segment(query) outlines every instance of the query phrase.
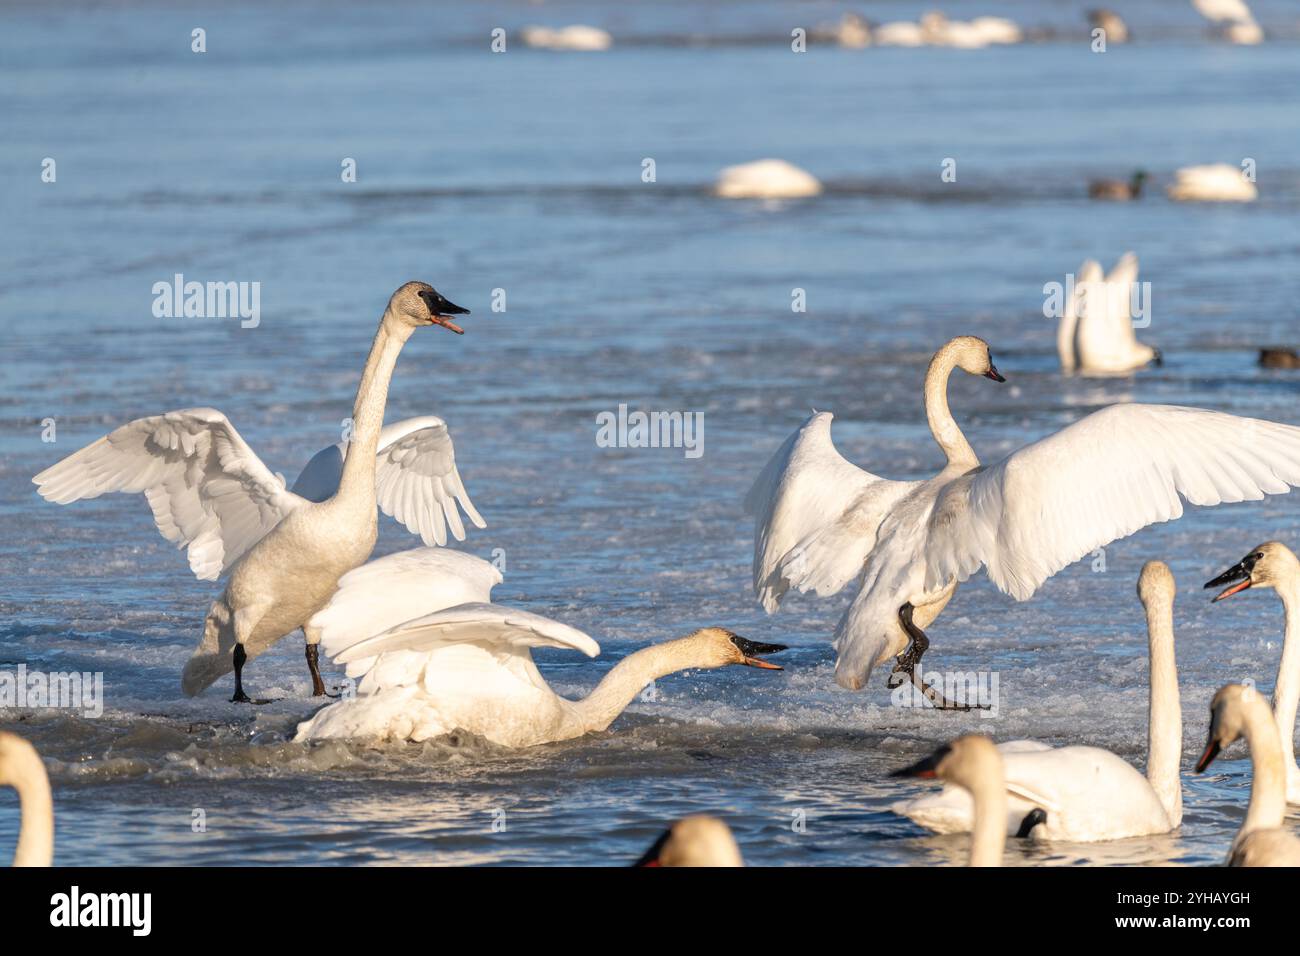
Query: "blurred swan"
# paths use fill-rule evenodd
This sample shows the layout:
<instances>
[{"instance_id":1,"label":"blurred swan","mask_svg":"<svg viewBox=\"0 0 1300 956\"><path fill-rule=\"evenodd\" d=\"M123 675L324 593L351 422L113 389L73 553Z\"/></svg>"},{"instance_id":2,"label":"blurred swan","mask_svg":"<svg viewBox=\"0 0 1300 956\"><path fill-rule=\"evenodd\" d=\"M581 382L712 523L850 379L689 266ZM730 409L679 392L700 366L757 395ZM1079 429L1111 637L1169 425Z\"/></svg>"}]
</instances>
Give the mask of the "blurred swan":
<instances>
[{"instance_id":1,"label":"blurred swan","mask_svg":"<svg viewBox=\"0 0 1300 956\"><path fill-rule=\"evenodd\" d=\"M585 25L571 25L557 29L540 26L526 26L519 32L523 41L527 46L538 48L573 51L601 51L611 48L613 41L611 34L602 29Z\"/></svg>"},{"instance_id":2,"label":"blurred swan","mask_svg":"<svg viewBox=\"0 0 1300 956\"><path fill-rule=\"evenodd\" d=\"M1150 676L1147 773L1145 777L1123 759L1106 750L1089 746L1047 747L1036 741L1011 741L1000 745L1008 797L1005 824L1008 833L1044 841L1092 842L1169 832L1182 824L1182 799L1179 768L1182 746L1181 715L1175 658L1172 609L1176 588L1172 574L1166 564L1155 560L1144 565L1137 589L1145 609L1148 631ZM969 832L972 825L972 804L969 795L958 787L945 786L942 791L895 804L892 810L937 833Z\"/></svg>"},{"instance_id":3,"label":"blurred swan","mask_svg":"<svg viewBox=\"0 0 1300 956\"><path fill-rule=\"evenodd\" d=\"M715 195L726 198L795 198L819 195L823 188L817 179L805 171L783 160L777 159L763 159L756 161L724 168L720 173L714 189Z\"/></svg>"},{"instance_id":4,"label":"blurred swan","mask_svg":"<svg viewBox=\"0 0 1300 956\"><path fill-rule=\"evenodd\" d=\"M1231 42L1246 45L1254 45L1263 41L1263 31L1255 20L1251 11L1243 0L1192 0L1193 5L1201 15L1218 26L1223 37Z\"/></svg>"},{"instance_id":5,"label":"blurred swan","mask_svg":"<svg viewBox=\"0 0 1300 956\"><path fill-rule=\"evenodd\" d=\"M1256 184L1246 179L1241 168L1230 164L1209 164L1182 168L1175 172L1176 181L1167 187L1169 197L1178 201L1207 201L1246 202L1255 200L1258 195Z\"/></svg>"},{"instance_id":6,"label":"blurred swan","mask_svg":"<svg viewBox=\"0 0 1300 956\"><path fill-rule=\"evenodd\" d=\"M284 481L268 469L220 411L208 408L186 409L132 421L35 476L42 497L61 504L110 492L145 493L160 532L169 540L187 547L190 567L201 580L212 580L229 571L226 590L208 611L202 638L182 675L182 691L193 697L233 668L235 675L234 701L251 702L242 685L242 667L292 631L304 627L314 695L325 694L317 663L317 638L306 621L328 601L340 576L367 560L377 537L376 505L383 505L413 530L431 534L443 519L433 512L455 512L447 489L463 492L445 433L426 439L424 431L413 432L388 447L388 464L376 463L390 381L400 351L415 329L437 325L462 333L449 316L468 313L425 283L410 281L393 293L383 313L358 388L353 411L354 433L333 495L317 502L285 489ZM383 490L377 490L377 472L383 472Z\"/></svg>"},{"instance_id":7,"label":"blurred swan","mask_svg":"<svg viewBox=\"0 0 1300 956\"><path fill-rule=\"evenodd\" d=\"M1139 264L1135 253L1126 252L1103 280L1100 264L1093 260L1086 260L1077 271L1073 296L1066 302L1058 327L1057 345L1062 371L1087 375L1110 375L1131 372L1152 363L1162 364L1162 356L1158 349L1138 342L1132 320L1133 291L1138 276Z\"/></svg>"},{"instance_id":8,"label":"blurred swan","mask_svg":"<svg viewBox=\"0 0 1300 956\"><path fill-rule=\"evenodd\" d=\"M34 747L26 740L11 733L0 731L0 786L12 787L18 795L20 806L20 819L18 839L12 863L13 867L49 867L53 857L54 818L52 798L48 778L43 764Z\"/></svg>"},{"instance_id":9,"label":"blurred swan","mask_svg":"<svg viewBox=\"0 0 1300 956\"><path fill-rule=\"evenodd\" d=\"M1006 18L983 16L970 20L970 27L988 44L1013 44L1020 43L1023 39L1023 32L1017 24Z\"/></svg>"},{"instance_id":10,"label":"blurred swan","mask_svg":"<svg viewBox=\"0 0 1300 956\"><path fill-rule=\"evenodd\" d=\"M1300 484L1300 428L1189 407L1141 404L1111 405L1017 450L996 464L984 468L948 409L947 382L954 369L1002 382L984 340L962 335L935 352L925 377L924 400L931 433L948 463L930 480L897 481L880 478L843 459L830 438L831 413L816 413L777 450L758 477L744 502L755 518L754 589L765 609L774 612L789 589L829 596L855 581L858 593L835 629L836 682L855 690L863 687L874 667L897 654L894 676L910 679L935 705L950 706L922 681L916 668L930 643L923 629L939 615L959 585L984 565L993 584L1018 600L1027 600L1048 577L1102 545L1183 513L1182 499L1201 506L1263 498Z\"/></svg>"},{"instance_id":11,"label":"blurred swan","mask_svg":"<svg viewBox=\"0 0 1300 956\"><path fill-rule=\"evenodd\" d=\"M859 15L851 12L846 12L838 22L820 31L841 46L848 48L864 48L870 46L872 41L871 29L867 20Z\"/></svg>"},{"instance_id":12,"label":"blurred swan","mask_svg":"<svg viewBox=\"0 0 1300 956\"><path fill-rule=\"evenodd\" d=\"M1285 809L1285 772L1276 724L1268 707L1254 688L1230 683L1219 690L1211 702L1211 720L1206 748L1196 765L1196 773L1202 773L1225 747L1244 737L1248 741L1252 766L1251 794L1246 817L1230 848L1227 863L1230 867L1300 866L1300 839L1284 827Z\"/></svg>"},{"instance_id":13,"label":"blurred swan","mask_svg":"<svg viewBox=\"0 0 1300 956\"><path fill-rule=\"evenodd\" d=\"M1124 201L1140 199L1148 174L1142 170L1137 170L1129 181L1110 179L1089 181L1088 192L1090 198L1114 201Z\"/></svg>"},{"instance_id":14,"label":"blurred swan","mask_svg":"<svg viewBox=\"0 0 1300 956\"><path fill-rule=\"evenodd\" d=\"M329 657L347 666L347 676L361 679L355 697L334 702L300 725L295 739L358 738L419 741L461 730L474 733L502 746L521 747L567 739L606 729L638 694L655 679L689 668L709 669L734 664L781 670L756 655L785 649L780 645L756 644L719 627L701 629L684 638L659 643L633 653L614 666L586 698L575 702L558 696L537 670L530 652L535 646L577 650L592 658L600 653L598 643L581 631L533 613L489 603L491 589L502 577L490 564L468 555L437 549L416 549L377 559L341 578L335 598L310 621Z\"/></svg>"},{"instance_id":15,"label":"blurred swan","mask_svg":"<svg viewBox=\"0 0 1300 956\"><path fill-rule=\"evenodd\" d=\"M684 818L665 831L634 865L639 867L744 867L742 856L729 827L722 821L712 816L699 815Z\"/></svg>"},{"instance_id":16,"label":"blurred swan","mask_svg":"<svg viewBox=\"0 0 1300 956\"><path fill-rule=\"evenodd\" d=\"M980 735L969 735L958 738L917 763L892 773L891 777L937 778L966 792L973 811L973 823L969 867L996 867L1001 865L1005 848L1006 830L1004 824L1007 814L1007 788L1003 773L1004 757L988 738Z\"/></svg>"},{"instance_id":17,"label":"blurred swan","mask_svg":"<svg viewBox=\"0 0 1300 956\"><path fill-rule=\"evenodd\" d=\"M1118 14L1111 10L1105 8L1088 11L1087 15L1090 25L1094 28L1103 29L1107 43L1123 43L1128 41L1129 35L1127 26L1123 20Z\"/></svg>"},{"instance_id":18,"label":"blurred swan","mask_svg":"<svg viewBox=\"0 0 1300 956\"><path fill-rule=\"evenodd\" d=\"M1288 803L1300 804L1300 769L1297 765L1294 750L1294 739L1297 710L1300 705L1300 559L1282 543L1272 540L1257 547L1237 564L1206 584L1206 588L1230 585L1212 600L1216 603L1252 587L1273 588L1282 600L1285 616L1284 642L1274 686L1273 708L1278 728L1286 771L1286 797Z\"/></svg>"},{"instance_id":19,"label":"blurred swan","mask_svg":"<svg viewBox=\"0 0 1300 956\"><path fill-rule=\"evenodd\" d=\"M926 41L925 32L920 24L905 21L883 23L874 29L873 38L876 44L884 46L894 46L917 47L925 45Z\"/></svg>"}]
</instances>

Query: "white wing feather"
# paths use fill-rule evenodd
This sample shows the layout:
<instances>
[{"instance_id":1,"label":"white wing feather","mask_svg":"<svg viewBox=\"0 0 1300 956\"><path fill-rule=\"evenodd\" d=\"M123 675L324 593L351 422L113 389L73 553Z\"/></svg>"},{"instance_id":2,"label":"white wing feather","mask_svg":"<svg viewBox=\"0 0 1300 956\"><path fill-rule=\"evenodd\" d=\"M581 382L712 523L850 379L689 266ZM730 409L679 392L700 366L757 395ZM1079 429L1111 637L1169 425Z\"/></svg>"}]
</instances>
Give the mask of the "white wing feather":
<instances>
[{"instance_id":1,"label":"white wing feather","mask_svg":"<svg viewBox=\"0 0 1300 956\"><path fill-rule=\"evenodd\" d=\"M305 499L285 489L283 480L270 472L222 413L209 407L173 411L132 421L41 472L33 480L44 499L61 504L113 492L144 493L162 536L187 550L190 567L200 580L215 580Z\"/></svg>"},{"instance_id":2,"label":"white wing feather","mask_svg":"<svg viewBox=\"0 0 1300 956\"><path fill-rule=\"evenodd\" d=\"M377 458L377 495L380 509L420 536L426 545L446 545L448 526L456 540L465 540L465 529L457 506L480 529L487 526L470 499L456 467L454 449L446 424L440 418L429 416L403 422L410 430L380 449Z\"/></svg>"}]
</instances>

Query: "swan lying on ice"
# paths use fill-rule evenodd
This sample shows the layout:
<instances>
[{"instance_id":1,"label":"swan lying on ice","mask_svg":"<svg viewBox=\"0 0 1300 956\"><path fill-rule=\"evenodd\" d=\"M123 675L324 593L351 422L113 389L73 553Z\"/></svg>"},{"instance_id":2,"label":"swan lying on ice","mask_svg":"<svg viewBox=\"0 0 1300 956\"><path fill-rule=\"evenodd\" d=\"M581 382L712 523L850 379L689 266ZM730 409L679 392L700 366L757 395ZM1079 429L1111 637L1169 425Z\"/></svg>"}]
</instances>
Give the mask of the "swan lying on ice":
<instances>
[{"instance_id":1,"label":"swan lying on ice","mask_svg":"<svg viewBox=\"0 0 1300 956\"><path fill-rule=\"evenodd\" d=\"M1211 720L1206 748L1196 764L1196 773L1202 773L1225 747L1244 737L1249 744L1253 777L1247 814L1231 846L1227 861L1229 866L1255 867L1266 866L1300 866L1300 839L1284 827L1286 805L1285 790L1285 771L1277 726L1269 709L1256 689L1238 684L1230 684L1218 690L1211 704Z\"/></svg>"},{"instance_id":2,"label":"swan lying on ice","mask_svg":"<svg viewBox=\"0 0 1300 956\"><path fill-rule=\"evenodd\" d=\"M754 643L715 626L634 652L614 666L587 697L577 702L558 697L532 663L531 647L550 647L577 650L592 658L600 653L597 643L581 631L542 616L489 603L491 589L502 577L489 563L465 554L434 549L417 549L377 559L341 578L334 600L311 620L328 655L360 681L355 698L334 702L300 725L295 739L356 738L420 741L460 730L476 734L502 746L521 747L567 739L606 729L641 691L657 678L689 668L713 668L734 664L781 670L757 655L784 650L784 646Z\"/></svg>"},{"instance_id":3,"label":"swan lying on ice","mask_svg":"<svg viewBox=\"0 0 1300 956\"><path fill-rule=\"evenodd\" d=\"M13 787L20 801L20 826L17 844L12 863L13 867L49 867L53 857L54 816L52 798L48 778L43 764L34 747L26 740L11 733L0 731L0 786Z\"/></svg>"},{"instance_id":4,"label":"swan lying on ice","mask_svg":"<svg viewBox=\"0 0 1300 956\"><path fill-rule=\"evenodd\" d=\"M1291 550L1278 541L1263 543L1226 572L1206 583L1205 588L1230 585L1212 600L1216 603L1252 587L1273 588L1281 599L1285 614L1284 644L1274 686L1273 708L1278 726L1286 772L1286 798L1288 803L1300 805L1300 769L1297 765L1294 750L1294 738L1297 709L1300 704L1300 561Z\"/></svg>"},{"instance_id":5,"label":"swan lying on ice","mask_svg":"<svg viewBox=\"0 0 1300 956\"><path fill-rule=\"evenodd\" d=\"M697 815L680 820L662 834L634 866L641 867L744 867L742 856L729 827L722 821L711 816Z\"/></svg>"},{"instance_id":6,"label":"swan lying on ice","mask_svg":"<svg viewBox=\"0 0 1300 956\"><path fill-rule=\"evenodd\" d=\"M1093 260L1084 261L1077 272L1074 294L1065 304L1058 327L1057 340L1058 354L1063 372L1087 375L1111 375L1128 373L1153 363L1162 364L1161 351L1137 341L1132 319L1133 290L1137 280L1139 265L1135 253L1126 252L1103 280L1100 264Z\"/></svg>"},{"instance_id":7,"label":"swan lying on ice","mask_svg":"<svg viewBox=\"0 0 1300 956\"><path fill-rule=\"evenodd\" d=\"M1150 679L1147 775L1143 776L1123 759L1106 750L1088 746L1048 747L1036 741L1012 741L999 745L1008 797L1005 824L1008 833L1044 841L1101 841L1168 832L1182 824L1182 799L1179 769L1182 747L1182 726L1175 658L1172 609L1176 588L1172 574L1166 564L1153 560L1143 568L1137 589L1146 613L1149 643ZM939 833L969 832L974 822L971 797L959 787L947 786L940 792L897 804L891 809L921 826Z\"/></svg>"},{"instance_id":8,"label":"swan lying on ice","mask_svg":"<svg viewBox=\"0 0 1300 956\"><path fill-rule=\"evenodd\" d=\"M988 738L980 735L968 735L956 739L917 763L892 773L891 777L937 778L968 793L973 812L972 836L969 861L970 867L996 867L1001 865L1005 848L1006 832L1004 824L1007 814L1006 785L1003 774L1003 756Z\"/></svg>"},{"instance_id":9,"label":"swan lying on ice","mask_svg":"<svg viewBox=\"0 0 1300 956\"><path fill-rule=\"evenodd\" d=\"M1258 198L1257 185L1245 178L1242 168L1228 164L1208 164L1181 168L1175 172L1175 182L1167 187L1168 196L1177 201L1228 202L1250 202Z\"/></svg>"},{"instance_id":10,"label":"swan lying on ice","mask_svg":"<svg viewBox=\"0 0 1300 956\"><path fill-rule=\"evenodd\" d=\"M875 666L897 655L893 678L909 679L937 706L953 706L922 681L917 667L930 642L924 631L942 611L960 583L984 566L996 587L1018 600L1027 600L1048 577L1099 547L1154 523L1172 520L1183 514L1182 499L1199 506L1258 499L1300 485L1300 428L1183 406L1123 404L1106 407L984 468L952 416L947 401L947 381L955 368L1002 383L985 341L967 335L950 341L934 355L925 378L924 401L931 434L948 461L935 477L922 481L885 480L848 462L836 450L830 436L831 413L816 413L773 454L746 497L746 510L755 516L754 589L765 610L774 612L789 589L829 596L855 581L858 593L835 629L836 681L851 690L863 688Z\"/></svg>"},{"instance_id":11,"label":"swan lying on ice","mask_svg":"<svg viewBox=\"0 0 1300 956\"><path fill-rule=\"evenodd\" d=\"M770 199L810 197L820 194L822 190L820 182L809 173L783 160L777 159L764 159L748 163L724 168L720 173L714 188L715 195L725 198L763 198Z\"/></svg>"},{"instance_id":12,"label":"swan lying on ice","mask_svg":"<svg viewBox=\"0 0 1300 956\"><path fill-rule=\"evenodd\" d=\"M557 29L539 26L531 26L523 28L520 35L525 45L536 48L573 51L601 51L609 49L614 41L611 34L600 28L584 25L572 25Z\"/></svg>"},{"instance_id":13,"label":"swan lying on ice","mask_svg":"<svg viewBox=\"0 0 1300 956\"><path fill-rule=\"evenodd\" d=\"M389 383L401 348L417 328L437 325L463 334L449 316L468 313L423 282L410 282L396 290L384 311L358 389L353 412L354 431L332 495L316 501L285 489L283 480L269 471L221 412L205 408L175 411L130 422L34 477L41 496L60 504L115 491L146 494L160 533L188 549L189 564L200 579L211 580L229 572L225 593L209 609L201 642L183 671L182 688L191 697L233 669L236 677L233 701L250 701L242 686L242 667L290 632L303 626L314 695L325 694L318 667L318 636L306 622L330 599L339 576L366 561L377 537L376 507L382 505L411 529L438 539L444 514L452 524L457 501L476 519L459 479L445 426L417 429L393 440L377 463Z\"/></svg>"}]
</instances>

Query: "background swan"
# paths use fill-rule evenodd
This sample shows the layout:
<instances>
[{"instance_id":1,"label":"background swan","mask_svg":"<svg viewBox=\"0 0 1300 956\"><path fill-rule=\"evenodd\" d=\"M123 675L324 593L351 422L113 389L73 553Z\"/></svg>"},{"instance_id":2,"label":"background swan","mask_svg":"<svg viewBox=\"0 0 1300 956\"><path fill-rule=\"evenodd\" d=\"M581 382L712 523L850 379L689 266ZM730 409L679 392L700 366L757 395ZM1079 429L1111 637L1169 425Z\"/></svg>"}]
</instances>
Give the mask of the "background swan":
<instances>
[{"instance_id":1,"label":"background swan","mask_svg":"<svg viewBox=\"0 0 1300 956\"><path fill-rule=\"evenodd\" d=\"M588 697L576 702L557 696L538 671L530 655L533 646L575 649L593 658L600 648L586 633L538 615L489 603L491 588L502 579L494 567L472 556L433 549L418 549L375 560L342 578L335 599L312 620L328 655L347 666L348 677L361 678L356 697L329 705L299 727L295 739L360 738L420 741L462 729L504 746L524 747L604 730L653 679L688 668L711 668L734 664L780 669L756 656L784 649L781 645L756 644L720 628L706 628L682 639L655 644L630 655L614 666Z\"/></svg>"},{"instance_id":2,"label":"background swan","mask_svg":"<svg viewBox=\"0 0 1300 956\"><path fill-rule=\"evenodd\" d=\"M1006 785L1003 773L1003 756L986 736L969 735L958 738L921 761L891 774L896 777L937 778L965 790L970 796L973 809L973 825L969 865L973 867L995 867L1001 865L1005 847L1007 806Z\"/></svg>"},{"instance_id":3,"label":"background swan","mask_svg":"<svg viewBox=\"0 0 1300 956\"><path fill-rule=\"evenodd\" d=\"M1121 17L1114 11L1102 8L1086 12L1090 27L1103 29L1107 43L1126 43L1129 39L1129 32L1127 26Z\"/></svg>"},{"instance_id":4,"label":"background swan","mask_svg":"<svg viewBox=\"0 0 1300 956\"><path fill-rule=\"evenodd\" d=\"M384 471L386 494L400 489L404 524L434 534L433 510L454 511L455 505L403 471L428 461L419 453L419 431L390 446L390 462L375 465L391 375L402 347L415 329L436 324L462 333L447 316L469 312L447 300L428 284L410 281L393 294L383 314L361 378L353 410L354 430L334 495L314 502L285 489L283 480L270 472L221 412L211 409L189 409L132 421L35 476L34 480L44 498L62 504L112 491L144 492L163 536L187 547L191 567L202 580L230 572L225 592L209 609L202 638L181 677L184 693L194 696L233 668L236 701L250 700L242 688L242 667L291 631L303 626L314 695L325 694L317 663L317 636L306 621L328 601L340 576L366 560L377 538L377 471ZM429 442L442 447L436 433Z\"/></svg>"},{"instance_id":5,"label":"background swan","mask_svg":"<svg viewBox=\"0 0 1300 956\"><path fill-rule=\"evenodd\" d=\"M1294 739L1297 709L1300 704L1300 561L1291 550L1278 541L1262 543L1237 564L1206 584L1206 588L1231 585L1213 599L1216 603L1251 587L1274 588L1281 599L1285 613L1285 638L1274 687L1273 709L1278 727L1286 773L1286 797L1288 803L1300 804L1300 768L1296 765Z\"/></svg>"},{"instance_id":6,"label":"background swan","mask_svg":"<svg viewBox=\"0 0 1300 956\"><path fill-rule=\"evenodd\" d=\"M683 818L662 834L634 866L641 867L744 867L742 856L729 827L722 821L712 816L699 815Z\"/></svg>"},{"instance_id":7,"label":"background swan","mask_svg":"<svg viewBox=\"0 0 1300 956\"><path fill-rule=\"evenodd\" d=\"M1172 611L1176 588L1172 573L1162 561L1147 562L1139 578L1138 592L1145 609L1148 630L1150 673L1147 772L1145 778L1119 756L1096 747L1072 746L1053 749L1034 741L1012 741L999 745L1008 795L1006 832L1039 840L1098 841L1167 832L1182 824L1182 797L1179 770L1182 748L1182 729L1173 634ZM974 818L970 796L961 788L946 785L943 791L897 804L892 809L922 826L940 833L969 832Z\"/></svg>"},{"instance_id":8,"label":"background swan","mask_svg":"<svg viewBox=\"0 0 1300 956\"><path fill-rule=\"evenodd\" d=\"M602 51L610 48L613 43L612 35L603 29L586 25L576 24L557 29L540 26L524 27L519 34L525 45L536 48L573 51Z\"/></svg>"},{"instance_id":9,"label":"background swan","mask_svg":"<svg viewBox=\"0 0 1300 956\"><path fill-rule=\"evenodd\" d=\"M1249 744L1252 767L1252 781L1250 799L1245 819L1230 849L1227 862L1231 866L1300 866L1300 839L1283 827L1286 806L1285 791L1285 770L1276 726L1272 714L1260 695L1252 688L1237 684L1230 684L1218 690L1211 704L1211 718L1207 745L1196 766L1196 773L1203 773L1223 748L1244 737Z\"/></svg>"},{"instance_id":10,"label":"background swan","mask_svg":"<svg viewBox=\"0 0 1300 956\"><path fill-rule=\"evenodd\" d=\"M873 38L876 44L884 46L894 46L917 47L925 45L926 41L925 33L920 24L907 21L895 21L881 24L874 29Z\"/></svg>"},{"instance_id":11,"label":"background swan","mask_svg":"<svg viewBox=\"0 0 1300 956\"><path fill-rule=\"evenodd\" d=\"M47 774L41 760L34 747L26 740L11 733L0 731L0 786L8 786L16 791L20 804L20 828L12 865L16 867L49 867L53 857L54 818L52 798Z\"/></svg>"},{"instance_id":12,"label":"background swan","mask_svg":"<svg viewBox=\"0 0 1300 956\"><path fill-rule=\"evenodd\" d=\"M1175 182L1167 187L1168 196L1177 201L1200 201L1249 202L1258 198L1257 185L1245 178L1242 168L1228 164L1208 164L1181 168L1175 172Z\"/></svg>"},{"instance_id":13,"label":"background swan","mask_svg":"<svg viewBox=\"0 0 1300 956\"><path fill-rule=\"evenodd\" d=\"M807 172L783 160L777 159L764 159L724 168L719 174L714 190L717 196L727 198L798 198L819 195L822 191L822 186L816 178Z\"/></svg>"},{"instance_id":14,"label":"background swan","mask_svg":"<svg viewBox=\"0 0 1300 956\"><path fill-rule=\"evenodd\" d=\"M925 406L931 433L948 463L929 481L895 481L877 477L842 458L830 438L831 413L816 413L774 453L746 497L746 510L755 516L754 589L762 605L772 613L790 588L827 596L856 581L859 592L835 629L836 681L854 690L863 687L876 664L902 654L894 670L931 695L915 670L929 643L923 630L941 613L958 585L984 565L995 586L1018 600L1027 600L1048 577L1102 545L1154 523L1181 517L1183 500L1202 506L1262 498L1300 484L1300 428L1180 406L1124 404L1107 407L1016 451L992 466L984 468L950 413L945 389L954 368L1003 382L982 339L966 336L950 340L931 360L924 383Z\"/></svg>"},{"instance_id":15,"label":"background swan","mask_svg":"<svg viewBox=\"0 0 1300 956\"><path fill-rule=\"evenodd\" d=\"M1263 33L1248 6L1241 0L1192 0L1192 4L1200 14L1217 26L1222 36L1231 42L1239 44L1252 45L1262 42Z\"/></svg>"},{"instance_id":16,"label":"background swan","mask_svg":"<svg viewBox=\"0 0 1300 956\"><path fill-rule=\"evenodd\" d=\"M1135 253L1126 252L1103 280L1100 264L1093 260L1086 260L1077 271L1074 294L1066 303L1058 328L1057 345L1063 371L1091 375L1123 374L1162 361L1160 350L1137 341L1132 318L1133 290L1138 278L1139 264Z\"/></svg>"}]
</instances>

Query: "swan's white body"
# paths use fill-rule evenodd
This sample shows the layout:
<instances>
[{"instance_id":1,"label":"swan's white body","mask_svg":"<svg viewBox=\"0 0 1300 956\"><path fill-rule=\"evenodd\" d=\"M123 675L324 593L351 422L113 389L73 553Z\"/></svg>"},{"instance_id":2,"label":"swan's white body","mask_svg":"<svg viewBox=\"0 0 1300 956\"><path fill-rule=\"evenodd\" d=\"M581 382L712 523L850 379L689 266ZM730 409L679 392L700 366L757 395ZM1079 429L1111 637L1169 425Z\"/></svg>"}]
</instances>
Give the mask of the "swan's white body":
<instances>
[{"instance_id":1,"label":"swan's white body","mask_svg":"<svg viewBox=\"0 0 1300 956\"><path fill-rule=\"evenodd\" d=\"M1058 328L1057 345L1062 371L1088 375L1124 374L1146 366L1157 358L1156 349L1138 342L1132 322L1132 292L1137 280L1139 264L1136 256L1129 251L1119 259L1109 274L1103 278L1100 264L1093 260L1084 261L1077 272L1074 293L1066 303Z\"/></svg>"},{"instance_id":2,"label":"swan's white body","mask_svg":"<svg viewBox=\"0 0 1300 956\"><path fill-rule=\"evenodd\" d=\"M762 198L771 199L808 197L818 195L822 190L820 182L809 173L783 160L777 159L764 159L748 163L725 168L720 172L714 191L716 195L726 198Z\"/></svg>"},{"instance_id":3,"label":"swan's white body","mask_svg":"<svg viewBox=\"0 0 1300 956\"><path fill-rule=\"evenodd\" d=\"M869 46L872 40L870 27L866 20L857 14L849 12L844 14L840 21L831 27L829 33L839 45L848 48L864 48Z\"/></svg>"},{"instance_id":4,"label":"swan's white body","mask_svg":"<svg viewBox=\"0 0 1300 956\"><path fill-rule=\"evenodd\" d=\"M854 690L864 686L874 666L903 651L910 637L897 616L905 603L915 607L915 625L924 629L938 616L958 585L984 565L994 585L1018 600L1027 600L1048 577L1102 545L1152 524L1181 517L1184 500L1203 506L1262 498L1300 484L1300 428L1188 407L1128 404L1109 406L1024 447L988 468L982 466L948 409L946 382L956 366L973 374L995 374L983 340L963 336L945 345L932 359L925 381L925 405L932 434L948 461L940 474L926 481L892 481L864 471L841 457L830 439L831 413L815 413L772 457L749 492L745 508L755 516L754 590L765 608L772 613L790 588L827 597L856 580L859 592L835 629L836 681Z\"/></svg>"},{"instance_id":5,"label":"swan's white body","mask_svg":"<svg viewBox=\"0 0 1300 956\"><path fill-rule=\"evenodd\" d=\"M1263 31L1255 20L1251 11L1243 0L1192 0L1193 5L1202 16L1219 26L1223 37L1233 43L1245 45L1255 45L1263 41Z\"/></svg>"},{"instance_id":6,"label":"swan's white body","mask_svg":"<svg viewBox=\"0 0 1300 956\"><path fill-rule=\"evenodd\" d=\"M1123 759L1099 747L1075 746L1054 749L1035 741L1012 741L999 745L1008 794L1007 833L1018 834L1027 815L1035 809L1045 810L1047 818L1026 833L1032 840L1090 842L1169 832L1182 824L1182 801L1179 766L1183 743L1172 624L1174 580L1166 565L1152 561L1143 570L1139 589L1147 614L1151 684L1149 711L1147 777L1142 775ZM968 832L973 824L973 807L968 793L952 785L939 792L897 804L892 809L922 826L940 833Z\"/></svg>"},{"instance_id":7,"label":"swan's white body","mask_svg":"<svg viewBox=\"0 0 1300 956\"><path fill-rule=\"evenodd\" d=\"M883 46L894 46L917 47L925 45L926 41L925 33L919 23L905 21L896 21L882 24L875 29L873 36L876 43Z\"/></svg>"},{"instance_id":8,"label":"swan's white body","mask_svg":"<svg viewBox=\"0 0 1300 956\"><path fill-rule=\"evenodd\" d=\"M547 27L537 26L524 27L521 31L521 37L527 46L546 49L572 51L601 51L609 49L614 44L611 34L600 28L579 24L556 29Z\"/></svg>"},{"instance_id":9,"label":"swan's white body","mask_svg":"<svg viewBox=\"0 0 1300 956\"><path fill-rule=\"evenodd\" d=\"M1175 172L1175 182L1167 187L1168 196L1177 201L1232 202L1252 202L1259 196L1256 184L1245 178L1242 168L1228 164L1208 164L1181 168Z\"/></svg>"},{"instance_id":10,"label":"swan's white body","mask_svg":"<svg viewBox=\"0 0 1300 956\"><path fill-rule=\"evenodd\" d=\"M49 867L53 857L54 818L52 798L48 778L40 757L29 742L13 734L0 731L0 786L12 787L18 795L20 803L20 828L13 860L14 867Z\"/></svg>"}]
</instances>

